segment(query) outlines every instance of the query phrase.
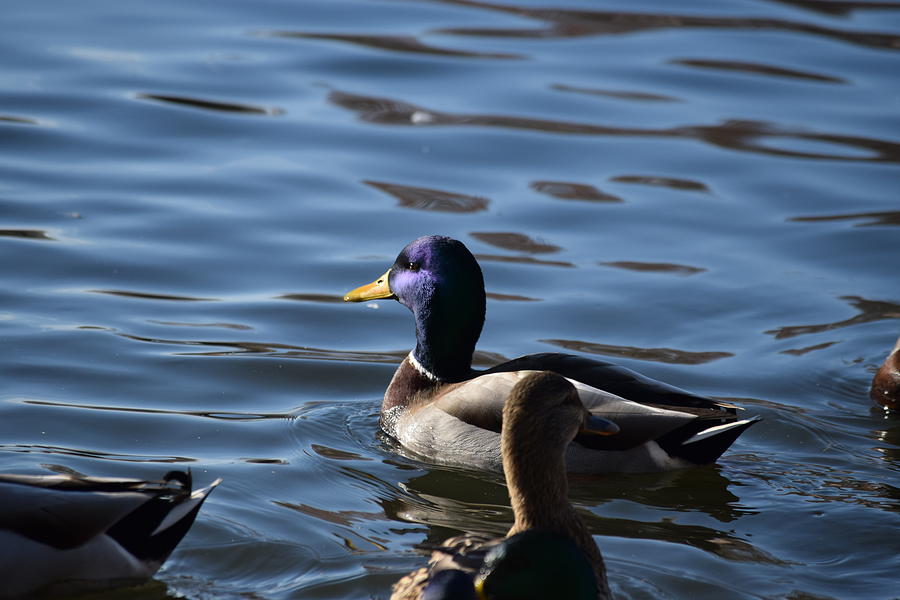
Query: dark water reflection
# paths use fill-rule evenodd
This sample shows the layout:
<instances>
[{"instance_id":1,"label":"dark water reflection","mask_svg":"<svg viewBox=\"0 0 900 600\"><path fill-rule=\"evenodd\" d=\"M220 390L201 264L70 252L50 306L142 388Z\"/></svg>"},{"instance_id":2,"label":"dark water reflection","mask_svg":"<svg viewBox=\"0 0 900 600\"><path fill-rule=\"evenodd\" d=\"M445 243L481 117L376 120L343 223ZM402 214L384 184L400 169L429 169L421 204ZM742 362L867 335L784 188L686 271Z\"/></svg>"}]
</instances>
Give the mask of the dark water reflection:
<instances>
[{"instance_id":1,"label":"dark water reflection","mask_svg":"<svg viewBox=\"0 0 900 600\"><path fill-rule=\"evenodd\" d=\"M870 300L855 296L844 296L839 299L845 301L859 311L855 316L835 322L809 325L784 326L764 332L773 335L777 339L782 339L824 332L871 322L888 319L900 319L900 304L877 300Z\"/></svg>"},{"instance_id":2,"label":"dark water reflection","mask_svg":"<svg viewBox=\"0 0 900 600\"><path fill-rule=\"evenodd\" d=\"M667 273L679 275L692 275L706 271L706 269L692 266L669 263L655 263L635 261L612 261L608 262L602 262L598 264L640 272L663 273Z\"/></svg>"},{"instance_id":3,"label":"dark water reflection","mask_svg":"<svg viewBox=\"0 0 900 600\"><path fill-rule=\"evenodd\" d=\"M191 107L205 110L251 114L272 115L276 115L283 114L284 110L276 108L272 109L248 105L201 99L170 95L143 93L137 95L137 98Z\"/></svg>"},{"instance_id":4,"label":"dark water reflection","mask_svg":"<svg viewBox=\"0 0 900 600\"><path fill-rule=\"evenodd\" d=\"M768 122L747 120L728 120L716 125L683 126L663 129L614 127L593 124L499 115L450 113L437 111L392 98L363 96L334 90L329 97L332 103L355 112L365 121L382 124L422 126L481 126L518 129L540 132L576 135L669 138L693 139L723 148L789 157L872 162L900 162L900 143L864 137L802 131ZM842 153L828 151L831 147L843 149ZM800 143L796 149L789 147L793 142ZM808 143L809 150L801 149L803 143Z\"/></svg>"},{"instance_id":5,"label":"dark water reflection","mask_svg":"<svg viewBox=\"0 0 900 600\"><path fill-rule=\"evenodd\" d=\"M534 181L529 184L532 189L540 193L548 195L556 198L568 200L583 200L587 201L619 203L625 201L619 197L601 191L592 185L572 182Z\"/></svg>"},{"instance_id":6,"label":"dark water reflection","mask_svg":"<svg viewBox=\"0 0 900 600\"><path fill-rule=\"evenodd\" d=\"M483 242L493 246L508 250L534 254L555 253L563 249L558 246L529 238L526 234L510 232L471 232L471 236Z\"/></svg>"},{"instance_id":7,"label":"dark water reflection","mask_svg":"<svg viewBox=\"0 0 900 600\"><path fill-rule=\"evenodd\" d=\"M0 21L0 203L0 460L4 471L155 477L181 462L199 483L224 478L184 543L152 583L91 598L259 598L386 599L393 580L423 563L426 544L467 529L502 534L512 519L504 485L496 476L429 466L378 434L378 411L384 388L415 339L409 312L394 302L343 304L343 293L383 272L406 241L429 232L464 240L482 264L487 288L487 320L473 363L480 369L521 354L556 350L609 359L684 388L728 401L763 419L712 467L668 474L572 478L570 495L603 549L617 599L894 598L900 435L897 418L872 406L867 386L898 335L897 226L900 2L803 0L629 4L454 0L162 3L114 4L92 0L56 8L13 0Z\"/></svg>"},{"instance_id":8,"label":"dark water reflection","mask_svg":"<svg viewBox=\"0 0 900 600\"><path fill-rule=\"evenodd\" d=\"M875 32L862 32L834 29L796 21L778 19L713 17L667 14L563 10L552 8L533 8L466 0L439 0L443 3L509 13L546 22L549 27L536 29L445 28L439 31L459 35L498 37L508 36L529 38L572 37L599 35L613 35L665 29L708 28L724 30L781 31L816 35L861 45L887 49L900 49L900 35ZM896 5L888 3L877 7L885 10L898 9ZM847 7L850 3L835 3Z\"/></svg>"},{"instance_id":9,"label":"dark water reflection","mask_svg":"<svg viewBox=\"0 0 900 600\"><path fill-rule=\"evenodd\" d=\"M807 72L769 65L739 61L730 61L703 59L675 59L670 63L692 67L751 73L769 76L783 77L831 83L847 83L839 78L821 74Z\"/></svg>"},{"instance_id":10,"label":"dark water reflection","mask_svg":"<svg viewBox=\"0 0 900 600\"><path fill-rule=\"evenodd\" d=\"M620 175L609 179L614 182L626 183L665 187L678 190L708 192L709 190L705 184L701 182L678 178L636 175Z\"/></svg>"},{"instance_id":11,"label":"dark water reflection","mask_svg":"<svg viewBox=\"0 0 900 600\"><path fill-rule=\"evenodd\" d=\"M679 102L679 99L673 97L657 94L635 91L609 90L580 87L562 84L552 84L551 89L563 91L591 95L604 96L621 99L636 101L661 102Z\"/></svg>"},{"instance_id":12,"label":"dark water reflection","mask_svg":"<svg viewBox=\"0 0 900 600\"><path fill-rule=\"evenodd\" d=\"M401 207L414 209L440 212L461 213L477 212L486 210L489 205L489 199L446 191L391 183L366 180L365 183L397 198Z\"/></svg>"},{"instance_id":13,"label":"dark water reflection","mask_svg":"<svg viewBox=\"0 0 900 600\"><path fill-rule=\"evenodd\" d=\"M881 212L857 213L837 215L805 216L793 217L788 220L795 222L817 222L840 221L861 221L853 225L857 227L880 226L896 226L900 225L900 211L887 211Z\"/></svg>"},{"instance_id":14,"label":"dark water reflection","mask_svg":"<svg viewBox=\"0 0 900 600\"><path fill-rule=\"evenodd\" d=\"M733 356L731 352L724 352L708 351L696 352L667 348L643 348L628 346L621 346L574 340L548 339L541 341L568 350L608 356L614 356L674 364L701 364Z\"/></svg>"},{"instance_id":15,"label":"dark water reflection","mask_svg":"<svg viewBox=\"0 0 900 600\"><path fill-rule=\"evenodd\" d=\"M385 50L426 54L431 54L454 57L504 59L517 59L522 57L518 55L509 53L493 53L477 52L438 47L426 44L412 36L390 35L374 35L332 34L292 31L271 31L264 34L273 37L311 39L330 40L350 43Z\"/></svg>"},{"instance_id":16,"label":"dark water reflection","mask_svg":"<svg viewBox=\"0 0 900 600\"><path fill-rule=\"evenodd\" d=\"M17 229L4 229L0 231L0 236L26 239L33 240L39 240L54 241L54 238L49 235L44 231L39 230Z\"/></svg>"}]
</instances>

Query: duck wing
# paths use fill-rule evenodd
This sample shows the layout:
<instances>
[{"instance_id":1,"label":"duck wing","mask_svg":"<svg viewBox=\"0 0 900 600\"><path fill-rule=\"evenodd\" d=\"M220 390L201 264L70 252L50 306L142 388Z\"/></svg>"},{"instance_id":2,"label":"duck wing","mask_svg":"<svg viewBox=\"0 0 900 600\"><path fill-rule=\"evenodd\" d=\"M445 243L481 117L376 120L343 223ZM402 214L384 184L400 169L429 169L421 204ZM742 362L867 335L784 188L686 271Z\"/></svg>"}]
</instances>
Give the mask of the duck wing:
<instances>
[{"instance_id":1,"label":"duck wing","mask_svg":"<svg viewBox=\"0 0 900 600\"><path fill-rule=\"evenodd\" d=\"M488 551L495 546L502 542L502 538L496 538L476 533L469 533L444 540L442 544L419 544L416 548L432 551L428 566L416 570L402 578L394 584L390 600L428 600L432 598L443 600L450 598L457 600L475 599L473 574L480 568Z\"/></svg>"},{"instance_id":2,"label":"duck wing","mask_svg":"<svg viewBox=\"0 0 900 600\"><path fill-rule=\"evenodd\" d=\"M706 397L698 395L640 374L625 367L612 363L570 354L558 353L540 353L520 357L488 369L483 373L494 373L526 369L533 370L550 370L571 379L635 402L675 409L710 409L735 413L738 407Z\"/></svg>"},{"instance_id":3,"label":"duck wing","mask_svg":"<svg viewBox=\"0 0 900 600\"><path fill-rule=\"evenodd\" d=\"M579 381L569 379L575 386L584 405L591 413L615 422L621 430L616 435L604 436L581 434L574 439L578 443L595 450L627 450L641 445L680 428L698 418L696 414L636 403ZM517 382L534 370L515 370L509 371L479 373L476 377L461 383L449 385L435 400L434 407L472 426L499 433L501 429L503 404Z\"/></svg>"}]
</instances>

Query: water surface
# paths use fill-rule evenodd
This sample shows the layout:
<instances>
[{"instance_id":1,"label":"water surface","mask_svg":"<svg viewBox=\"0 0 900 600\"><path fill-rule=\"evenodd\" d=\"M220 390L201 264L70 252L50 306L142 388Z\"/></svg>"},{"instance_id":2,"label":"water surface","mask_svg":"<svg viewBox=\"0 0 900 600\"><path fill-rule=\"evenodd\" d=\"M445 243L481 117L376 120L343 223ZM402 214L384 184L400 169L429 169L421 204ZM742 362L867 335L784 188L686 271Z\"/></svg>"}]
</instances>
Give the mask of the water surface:
<instances>
[{"instance_id":1,"label":"water surface","mask_svg":"<svg viewBox=\"0 0 900 600\"><path fill-rule=\"evenodd\" d=\"M900 297L896 265L900 244L900 3L837 1L568 2L443 0L81 3L64 6L12 0L0 25L0 364L0 469L19 472L71 469L94 475L155 477L172 468L191 468L198 483L224 476L194 528L142 597L387 599L391 582L425 561L415 546L468 529L502 534L512 520L504 486L495 476L431 467L401 454L377 432L380 395L413 340L411 316L397 303L343 305L342 293L383 273L403 244L424 233L444 233L464 241L483 264L489 300L478 365L530 352L563 351L611 359L679 386L736 402L766 420L746 433L715 466L678 473L577 478L571 494L607 558L611 587L619 598L896 598L900 483L900 421L872 409L866 386L900 332ZM135 597L131 589L102 597Z\"/></svg>"}]
</instances>

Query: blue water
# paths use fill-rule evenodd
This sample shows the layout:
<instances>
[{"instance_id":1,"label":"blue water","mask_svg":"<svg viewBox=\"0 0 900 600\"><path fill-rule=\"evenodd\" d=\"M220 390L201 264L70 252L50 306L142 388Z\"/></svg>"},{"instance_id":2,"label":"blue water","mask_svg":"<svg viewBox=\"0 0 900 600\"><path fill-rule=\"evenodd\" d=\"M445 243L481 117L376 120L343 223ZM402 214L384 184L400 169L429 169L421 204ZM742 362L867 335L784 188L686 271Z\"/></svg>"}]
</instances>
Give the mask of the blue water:
<instances>
[{"instance_id":1,"label":"blue water","mask_svg":"<svg viewBox=\"0 0 900 600\"><path fill-rule=\"evenodd\" d=\"M224 476L189 535L151 585L103 597L387 599L391 582L426 560L414 545L469 529L501 534L512 521L504 486L493 476L429 466L401 456L377 432L379 397L414 337L409 312L395 303L344 305L343 293L382 274L402 246L423 233L443 233L463 240L481 261L490 298L478 364L538 351L571 351L613 360L681 387L734 401L765 420L744 435L716 466L669 474L578 478L571 493L605 555L617 598L867 599L897 597L900 421L875 410L866 396L870 378L900 333L900 76L900 3L804 0L711 2L479 1L453 0L59 3L8 0L0 25L0 470L30 473L63 467L94 475L156 477L173 467L190 468L198 484Z\"/></svg>"}]
</instances>

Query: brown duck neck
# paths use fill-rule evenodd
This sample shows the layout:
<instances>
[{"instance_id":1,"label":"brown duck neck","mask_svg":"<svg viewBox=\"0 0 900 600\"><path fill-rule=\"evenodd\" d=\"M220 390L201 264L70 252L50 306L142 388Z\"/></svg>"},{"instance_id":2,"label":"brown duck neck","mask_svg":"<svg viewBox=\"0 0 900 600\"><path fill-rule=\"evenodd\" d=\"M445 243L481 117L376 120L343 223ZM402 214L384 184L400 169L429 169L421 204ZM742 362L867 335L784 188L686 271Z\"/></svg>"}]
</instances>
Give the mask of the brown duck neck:
<instances>
[{"instance_id":1,"label":"brown duck neck","mask_svg":"<svg viewBox=\"0 0 900 600\"><path fill-rule=\"evenodd\" d=\"M410 356L406 356L396 370L383 398L381 414L382 429L393 435L389 421L397 411L429 401L440 387L444 384L427 375L414 366Z\"/></svg>"},{"instance_id":2,"label":"brown duck neck","mask_svg":"<svg viewBox=\"0 0 900 600\"><path fill-rule=\"evenodd\" d=\"M549 529L569 536L575 531L584 527L568 499L568 485L563 451L556 454L548 452L546 447L534 446L512 448L506 435L501 442L503 449L503 464L515 519L510 535L531 528Z\"/></svg>"},{"instance_id":3,"label":"brown duck neck","mask_svg":"<svg viewBox=\"0 0 900 600\"><path fill-rule=\"evenodd\" d=\"M540 529L549 530L569 537L577 544L594 567L598 585L598 598L610 598L605 568L601 554L591 534L579 517L568 498L568 482L566 473L565 454L566 443L555 444L553 440L546 440L547 444L534 444L531 440L542 440L543 431L509 432L505 423L501 438L502 459L515 519L507 537L528 529Z\"/></svg>"}]
</instances>

